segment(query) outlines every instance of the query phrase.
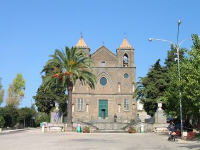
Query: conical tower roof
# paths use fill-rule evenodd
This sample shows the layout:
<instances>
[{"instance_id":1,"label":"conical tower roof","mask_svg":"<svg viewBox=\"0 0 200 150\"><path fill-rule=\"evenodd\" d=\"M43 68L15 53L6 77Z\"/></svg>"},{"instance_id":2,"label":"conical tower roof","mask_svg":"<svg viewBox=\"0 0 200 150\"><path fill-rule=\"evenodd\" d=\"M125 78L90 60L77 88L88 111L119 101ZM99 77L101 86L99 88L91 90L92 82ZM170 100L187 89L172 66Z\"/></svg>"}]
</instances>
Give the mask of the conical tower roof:
<instances>
[{"instance_id":1,"label":"conical tower roof","mask_svg":"<svg viewBox=\"0 0 200 150\"><path fill-rule=\"evenodd\" d=\"M75 47L80 48L88 48L88 47L85 42L82 36L81 36L78 42Z\"/></svg>"},{"instance_id":2,"label":"conical tower roof","mask_svg":"<svg viewBox=\"0 0 200 150\"><path fill-rule=\"evenodd\" d=\"M125 37L122 42L119 48L120 49L133 49L133 48L129 43L126 37Z\"/></svg>"}]
</instances>

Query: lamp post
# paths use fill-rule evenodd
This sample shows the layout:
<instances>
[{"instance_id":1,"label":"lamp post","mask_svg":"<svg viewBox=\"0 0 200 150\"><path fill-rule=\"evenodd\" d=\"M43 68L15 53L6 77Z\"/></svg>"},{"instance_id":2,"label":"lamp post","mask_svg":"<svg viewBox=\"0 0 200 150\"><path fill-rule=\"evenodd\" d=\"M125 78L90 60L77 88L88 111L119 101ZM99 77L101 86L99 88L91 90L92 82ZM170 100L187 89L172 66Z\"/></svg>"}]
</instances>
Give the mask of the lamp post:
<instances>
[{"instance_id":1,"label":"lamp post","mask_svg":"<svg viewBox=\"0 0 200 150\"><path fill-rule=\"evenodd\" d=\"M147 40L151 41L155 40L164 42L168 42L169 43L175 47L177 52L177 62L178 72L179 84L181 81L180 66L180 48L181 44L182 44L187 40L181 40L183 41L179 42L179 30L181 22L181 20L178 20L178 27L177 38L177 42L176 44L173 42L169 40L162 39L150 38ZM179 86L179 99L180 109L180 113L181 129L181 133L183 132L183 128L182 113L182 105L181 90Z\"/></svg>"}]
</instances>

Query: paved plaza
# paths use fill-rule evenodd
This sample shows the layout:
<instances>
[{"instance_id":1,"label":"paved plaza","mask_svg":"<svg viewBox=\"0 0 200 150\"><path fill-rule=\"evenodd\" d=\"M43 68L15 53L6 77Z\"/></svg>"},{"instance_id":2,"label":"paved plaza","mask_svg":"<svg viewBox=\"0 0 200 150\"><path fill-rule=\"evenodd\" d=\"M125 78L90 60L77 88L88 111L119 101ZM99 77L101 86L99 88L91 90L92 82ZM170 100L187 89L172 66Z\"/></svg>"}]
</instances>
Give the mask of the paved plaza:
<instances>
[{"instance_id":1,"label":"paved plaza","mask_svg":"<svg viewBox=\"0 0 200 150\"><path fill-rule=\"evenodd\" d=\"M182 141L170 142L167 141L167 135L160 135L152 133L147 133L141 134L137 133L136 134L120 133L94 133L90 134L84 133L86 134L80 133L42 133L38 130L30 130L26 131L22 131L17 133L0 135L0 150L192 150L200 150L200 143L196 142L187 142Z\"/></svg>"}]
</instances>

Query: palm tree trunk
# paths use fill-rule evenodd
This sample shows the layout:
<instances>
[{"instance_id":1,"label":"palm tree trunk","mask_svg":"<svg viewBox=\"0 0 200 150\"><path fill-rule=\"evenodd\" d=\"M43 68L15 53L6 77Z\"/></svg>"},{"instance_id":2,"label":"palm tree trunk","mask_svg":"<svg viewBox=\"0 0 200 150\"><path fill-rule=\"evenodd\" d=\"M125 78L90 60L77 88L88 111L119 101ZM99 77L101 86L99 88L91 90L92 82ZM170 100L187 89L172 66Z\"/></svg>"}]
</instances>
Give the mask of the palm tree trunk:
<instances>
[{"instance_id":1,"label":"palm tree trunk","mask_svg":"<svg viewBox=\"0 0 200 150\"><path fill-rule=\"evenodd\" d=\"M69 87L68 90L68 97L67 112L67 125L68 127L72 127L73 126L72 119L72 91L73 87Z\"/></svg>"}]
</instances>

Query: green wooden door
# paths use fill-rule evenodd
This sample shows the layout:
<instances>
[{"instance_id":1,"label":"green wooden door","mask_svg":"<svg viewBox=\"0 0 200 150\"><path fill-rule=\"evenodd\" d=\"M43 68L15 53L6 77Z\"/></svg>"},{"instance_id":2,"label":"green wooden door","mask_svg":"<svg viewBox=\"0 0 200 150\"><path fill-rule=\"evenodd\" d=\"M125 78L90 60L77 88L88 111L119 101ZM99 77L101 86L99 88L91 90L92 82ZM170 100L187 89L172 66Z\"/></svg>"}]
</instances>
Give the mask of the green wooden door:
<instances>
[{"instance_id":1,"label":"green wooden door","mask_svg":"<svg viewBox=\"0 0 200 150\"><path fill-rule=\"evenodd\" d=\"M107 116L108 118L108 101L106 100L99 100L99 117L102 117L104 120Z\"/></svg>"}]
</instances>

